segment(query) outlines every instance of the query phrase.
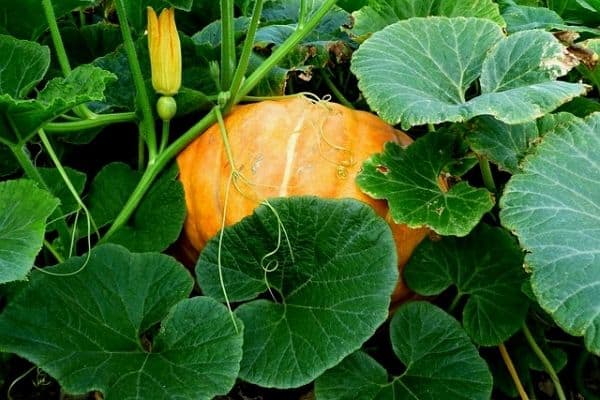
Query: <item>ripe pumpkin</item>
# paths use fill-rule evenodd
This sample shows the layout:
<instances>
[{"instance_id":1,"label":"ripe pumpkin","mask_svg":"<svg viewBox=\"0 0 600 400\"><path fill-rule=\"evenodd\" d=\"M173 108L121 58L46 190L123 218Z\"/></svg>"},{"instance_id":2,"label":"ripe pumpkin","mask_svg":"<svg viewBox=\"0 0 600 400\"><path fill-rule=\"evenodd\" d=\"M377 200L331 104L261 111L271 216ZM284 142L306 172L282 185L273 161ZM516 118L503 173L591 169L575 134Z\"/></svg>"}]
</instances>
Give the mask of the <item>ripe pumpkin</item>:
<instances>
[{"instance_id":1,"label":"ripe pumpkin","mask_svg":"<svg viewBox=\"0 0 600 400\"><path fill-rule=\"evenodd\" d=\"M414 249L429 232L426 228L413 229L390 222L386 201L371 199L356 186L355 180L363 161L374 153L382 151L384 143L393 140L406 147L413 140L403 132L396 130L374 115L363 111L357 111L331 102L315 102L303 97L294 97L288 99L237 106L224 120L235 166L246 179L237 179L237 187L230 187L225 224L231 225L252 213L261 200L273 197L300 195L314 195L326 198L355 198L371 205L380 216L389 220L397 247L400 273ZM207 241L217 233L222 223L225 193L230 180L231 170L218 125L215 124L189 145L177 158L187 206L187 213L182 240L184 251L188 259L195 260ZM393 302L409 297L411 293L400 279L392 297Z\"/></svg>"}]
</instances>

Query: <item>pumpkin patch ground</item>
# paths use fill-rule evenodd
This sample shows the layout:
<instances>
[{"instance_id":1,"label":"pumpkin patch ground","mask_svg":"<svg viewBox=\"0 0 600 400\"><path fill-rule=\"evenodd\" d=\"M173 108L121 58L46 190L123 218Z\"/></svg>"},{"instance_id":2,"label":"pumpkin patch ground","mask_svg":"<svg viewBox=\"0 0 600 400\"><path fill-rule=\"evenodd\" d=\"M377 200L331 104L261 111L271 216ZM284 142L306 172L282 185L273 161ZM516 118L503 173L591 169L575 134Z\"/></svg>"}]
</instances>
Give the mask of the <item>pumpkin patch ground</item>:
<instances>
[{"instance_id":1,"label":"pumpkin patch ground","mask_svg":"<svg viewBox=\"0 0 600 400\"><path fill-rule=\"evenodd\" d=\"M597 62L600 49L600 7L593 1L491 0L361 0L229 0L103 1L45 0L15 4L0 0L0 399L217 399L221 400L600 399L600 113Z\"/></svg>"}]
</instances>

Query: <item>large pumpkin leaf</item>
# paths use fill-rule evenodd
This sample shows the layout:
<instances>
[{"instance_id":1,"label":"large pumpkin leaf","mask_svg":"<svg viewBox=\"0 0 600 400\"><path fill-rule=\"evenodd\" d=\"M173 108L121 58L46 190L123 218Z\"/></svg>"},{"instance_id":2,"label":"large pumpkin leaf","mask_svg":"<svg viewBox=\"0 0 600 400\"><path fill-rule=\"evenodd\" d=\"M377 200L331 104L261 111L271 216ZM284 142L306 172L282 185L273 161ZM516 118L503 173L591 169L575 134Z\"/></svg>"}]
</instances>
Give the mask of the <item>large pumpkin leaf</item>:
<instances>
[{"instance_id":1,"label":"large pumpkin leaf","mask_svg":"<svg viewBox=\"0 0 600 400\"><path fill-rule=\"evenodd\" d=\"M520 289L526 278L522 265L523 256L521 249L507 231L482 224L468 236L464 238L447 237L435 242L427 240L416 249L405 269L404 276L409 287L421 295L437 295L452 285L456 287L458 297L469 296L463 311L463 326L476 343L488 346L500 344L521 328L528 309L528 299Z\"/></svg>"},{"instance_id":2,"label":"large pumpkin leaf","mask_svg":"<svg viewBox=\"0 0 600 400\"><path fill-rule=\"evenodd\" d=\"M169 257L157 253L134 254L117 245L104 245L94 249L88 262L85 257L75 258L48 270L57 274L69 274L87 263L82 271L71 275L55 276L37 272L32 275L31 283L11 301L0 316L0 346L3 351L13 352L33 362L56 379L67 392L78 394L100 389L107 399L126 399L179 398L209 399L218 394L226 394L234 384L241 357L242 334L236 332L225 307L208 297L186 298L192 290L192 280L185 268ZM147 332L160 322L160 330L153 336Z\"/></svg>"},{"instance_id":3,"label":"large pumpkin leaf","mask_svg":"<svg viewBox=\"0 0 600 400\"><path fill-rule=\"evenodd\" d=\"M371 400L432 399L464 400L490 399L492 387L492 377L485 362L458 323L442 310L428 303L422 302L413 302L402 306L396 312L390 324L390 334L394 353L408 369L401 375L390 379L383 367L365 353L359 352L352 354L341 363L318 378L315 387L316 396L320 400L349 400L354 399Z\"/></svg>"},{"instance_id":4,"label":"large pumpkin leaf","mask_svg":"<svg viewBox=\"0 0 600 400\"><path fill-rule=\"evenodd\" d=\"M58 205L59 201L47 192L38 188L32 181L26 180L0 182L0 283L24 279L33 266L35 258L41 248L45 230L46 220Z\"/></svg>"},{"instance_id":5,"label":"large pumpkin leaf","mask_svg":"<svg viewBox=\"0 0 600 400\"><path fill-rule=\"evenodd\" d=\"M144 197L134 213L128 224L119 229L109 238L110 242L120 244L133 251L162 251L177 239L185 217L185 203L182 184L175 177L178 169L173 168L158 179ZM96 227L100 228L112 222L118 215L141 178L141 172L131 169L128 165L116 162L106 165L97 175L92 183L88 199L89 209ZM86 232L82 221L80 228L81 233Z\"/></svg>"},{"instance_id":6,"label":"large pumpkin leaf","mask_svg":"<svg viewBox=\"0 0 600 400\"><path fill-rule=\"evenodd\" d=\"M399 21L415 17L441 16L452 17L474 17L492 20L501 26L506 26L497 6L492 0L465 0L461 1L447 0L369 0L367 5L353 13L354 23L350 32L351 36L359 41L363 41L373 33L382 29L389 25Z\"/></svg>"},{"instance_id":7,"label":"large pumpkin leaf","mask_svg":"<svg viewBox=\"0 0 600 400\"><path fill-rule=\"evenodd\" d=\"M572 335L584 336L587 349L600 355L600 315L598 311L600 304L600 200L600 139L597 133L600 128L600 114L596 113L584 120L565 114L546 135L532 154L525 158L522 172L513 176L508 183L501 201L501 221L518 236L523 247L527 250L526 263L531 272L531 284L538 302L555 320L560 326Z\"/></svg>"},{"instance_id":8,"label":"large pumpkin leaf","mask_svg":"<svg viewBox=\"0 0 600 400\"><path fill-rule=\"evenodd\" d=\"M13 143L23 143L27 140L44 124L77 105L91 101L103 99L103 93L107 83L116 78L112 73L90 65L83 65L76 68L65 78L55 78L49 81L45 87L39 94L37 99L16 99L8 94L0 94L0 139Z\"/></svg>"},{"instance_id":9,"label":"large pumpkin leaf","mask_svg":"<svg viewBox=\"0 0 600 400\"><path fill-rule=\"evenodd\" d=\"M42 79L46 72L50 63L50 53L49 48L27 40L19 40L7 35L0 35L0 52L3 56L0 60L0 95L8 95L15 99L22 98Z\"/></svg>"},{"instance_id":10,"label":"large pumpkin leaf","mask_svg":"<svg viewBox=\"0 0 600 400\"><path fill-rule=\"evenodd\" d=\"M541 31L527 31L504 37L499 26L491 21L474 18L457 18L431 17L427 18L415 18L393 24L369 38L353 55L352 70L359 79L359 85L372 109L378 112L382 118L393 124L401 123L404 128L419 124L464 121L479 115L491 115L504 122L514 124L530 121L551 111L572 98L585 93L585 85L556 81L556 77L566 74L574 65L572 60L565 55L565 48L549 33ZM482 94L468 100L466 92L479 77Z\"/></svg>"},{"instance_id":11,"label":"large pumpkin leaf","mask_svg":"<svg viewBox=\"0 0 600 400\"><path fill-rule=\"evenodd\" d=\"M451 162L458 143L456 135L448 131L439 131L422 137L405 149L394 143L386 143L383 153L374 155L363 163L363 170L357 175L357 182L360 188L371 197L388 200L391 215L395 222L407 224L411 227L427 226L441 234L463 236L469 233L485 213L491 209L494 203L491 193L484 189L471 187L464 180L448 189L441 184L439 177L443 169Z\"/></svg>"},{"instance_id":12,"label":"large pumpkin leaf","mask_svg":"<svg viewBox=\"0 0 600 400\"><path fill-rule=\"evenodd\" d=\"M244 354L240 374L241 379L267 387L295 387L308 383L361 346L387 317L391 293L398 277L396 251L389 227L369 206L355 200L327 200L314 197L294 197L270 200L256 209L253 215L224 230L220 255L223 286L232 302L252 300L238 307L234 313L244 322ZM219 275L219 236L210 240L200 257L196 269L199 284L205 293L222 301L224 297ZM263 292L274 301L264 299L254 300Z\"/></svg>"},{"instance_id":13,"label":"large pumpkin leaf","mask_svg":"<svg viewBox=\"0 0 600 400\"><path fill-rule=\"evenodd\" d=\"M521 124L509 125L488 116L480 116L468 122L465 128L466 134L465 138L473 151L497 164L500 169L512 173L516 173L519 168L519 164L521 160L525 155L533 141L539 137L539 132L535 122L529 122Z\"/></svg>"}]
</instances>

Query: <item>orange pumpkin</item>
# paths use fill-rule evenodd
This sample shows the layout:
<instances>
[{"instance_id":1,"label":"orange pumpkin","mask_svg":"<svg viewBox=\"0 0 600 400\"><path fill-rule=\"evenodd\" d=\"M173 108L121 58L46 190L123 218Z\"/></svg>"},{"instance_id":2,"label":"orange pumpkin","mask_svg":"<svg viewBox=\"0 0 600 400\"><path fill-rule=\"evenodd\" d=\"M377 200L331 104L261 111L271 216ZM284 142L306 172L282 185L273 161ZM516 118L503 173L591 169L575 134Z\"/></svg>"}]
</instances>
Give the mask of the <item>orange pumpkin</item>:
<instances>
[{"instance_id":1,"label":"orange pumpkin","mask_svg":"<svg viewBox=\"0 0 600 400\"><path fill-rule=\"evenodd\" d=\"M230 225L251 214L261 200L273 197L300 195L314 195L326 198L355 198L371 205L379 215L388 219L397 245L400 273L414 249L428 233L426 228L414 229L390 221L386 202L373 199L361 192L354 181L363 161L374 153L382 151L384 143L394 140L405 147L413 141L410 137L388 125L373 114L354 110L329 102L315 102L303 97L295 97L284 100L266 101L236 107L224 120L234 163L241 175L230 184L225 224ZM217 233L221 226L225 205L225 195L230 182L231 168L218 126L216 123L188 146L177 158L187 206L187 212L182 241L187 258L195 260L207 241ZM411 296L411 292L400 280L392 297L394 302Z\"/></svg>"}]
</instances>

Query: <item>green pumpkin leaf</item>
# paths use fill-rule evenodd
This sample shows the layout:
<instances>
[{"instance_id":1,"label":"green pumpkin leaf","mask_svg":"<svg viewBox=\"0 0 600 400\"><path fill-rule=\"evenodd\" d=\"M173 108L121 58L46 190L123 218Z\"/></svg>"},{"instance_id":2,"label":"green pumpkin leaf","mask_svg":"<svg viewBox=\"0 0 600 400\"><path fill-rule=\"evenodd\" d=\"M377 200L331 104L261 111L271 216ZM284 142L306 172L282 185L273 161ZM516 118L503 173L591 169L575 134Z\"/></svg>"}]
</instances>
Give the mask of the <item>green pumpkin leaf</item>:
<instances>
[{"instance_id":1,"label":"green pumpkin leaf","mask_svg":"<svg viewBox=\"0 0 600 400\"><path fill-rule=\"evenodd\" d=\"M371 34L399 21L415 17L443 16L448 17L473 17L491 20L501 26L506 25L501 15L497 4L490 0L466 0L462 1L448 0L369 0L366 6L353 13L354 23L350 31L350 35L361 42L368 38Z\"/></svg>"},{"instance_id":2,"label":"green pumpkin leaf","mask_svg":"<svg viewBox=\"0 0 600 400\"><path fill-rule=\"evenodd\" d=\"M503 342L520 329L525 319L529 301L520 288L527 277L522 267L523 256L520 248L510 234L501 228L493 228L482 223L470 235L464 238L447 237L435 242L426 240L415 250L404 271L404 276L409 287L421 295L437 295L451 286L455 286L459 296L469 296L463 311L463 322L464 328L477 344L488 346L497 345Z\"/></svg>"},{"instance_id":3,"label":"green pumpkin leaf","mask_svg":"<svg viewBox=\"0 0 600 400\"><path fill-rule=\"evenodd\" d=\"M401 123L403 128L427 123L454 122L464 121L479 115L490 115L506 123L513 124L528 122L548 113L567 101L586 92L585 85L553 80L567 73L574 65L571 59L565 55L565 48L549 33L541 31L527 31L504 37L498 25L482 18L415 18L398 22L372 35L353 55L351 68L359 80L359 86L372 109L378 112L383 119L392 124ZM467 92L479 77L481 94L468 100Z\"/></svg>"},{"instance_id":4,"label":"green pumpkin leaf","mask_svg":"<svg viewBox=\"0 0 600 400\"><path fill-rule=\"evenodd\" d=\"M424 302L411 302L400 307L396 312L390 324L390 334L394 352L407 368L403 375L389 378L386 371L374 360L364 353L358 352L349 356L341 363L318 378L315 385L316 397L320 400L349 400L353 399L372 400L431 399L466 400L489 399L492 391L492 377L485 362L479 355L477 350L456 320L435 306Z\"/></svg>"},{"instance_id":5,"label":"green pumpkin leaf","mask_svg":"<svg viewBox=\"0 0 600 400\"><path fill-rule=\"evenodd\" d=\"M13 37L5 35L0 35L0 54L4 55L0 60L0 95L7 95L15 99L24 98L34 86L41 81L47 70L50 63L50 53L49 48L26 40L19 40Z\"/></svg>"},{"instance_id":6,"label":"green pumpkin leaf","mask_svg":"<svg viewBox=\"0 0 600 400\"><path fill-rule=\"evenodd\" d=\"M134 254L119 246L109 244L96 247L87 261L85 257L75 258L48 270L56 274L68 274L80 269L84 263L83 270L71 275L55 276L37 272L32 274L31 281L6 307L0 317L0 347L31 361L56 379L67 392L81 394L94 390L101 390L107 399L126 399L179 398L210 399L219 394L226 394L235 382L241 357L242 335L235 332L230 316L224 306L207 297L187 298L194 283L185 268L167 256L155 253ZM160 330L153 329L160 322Z\"/></svg>"},{"instance_id":7,"label":"green pumpkin leaf","mask_svg":"<svg viewBox=\"0 0 600 400\"><path fill-rule=\"evenodd\" d=\"M91 101L104 99L103 93L107 83L115 79L112 73L90 65L83 65L76 68L65 78L55 78L49 81L45 87L39 94L37 99L18 100L7 94L0 94L0 138L15 144L27 141L44 124L77 105Z\"/></svg>"},{"instance_id":8,"label":"green pumpkin leaf","mask_svg":"<svg viewBox=\"0 0 600 400\"><path fill-rule=\"evenodd\" d=\"M56 168L38 168L38 171L42 177L50 192L60 200L60 211L65 215L60 215L55 210L50 219L53 220L63 218L67 215L79 210L79 205L68 188L59 172ZM86 174L71 168L65 167L65 171L78 194L82 194L86 181ZM47 232L57 228L57 223L52 223L47 228Z\"/></svg>"},{"instance_id":9,"label":"green pumpkin leaf","mask_svg":"<svg viewBox=\"0 0 600 400\"><path fill-rule=\"evenodd\" d=\"M35 258L42 246L47 219L60 202L46 191L38 188L31 180L13 180L11 181L0 182L0 283L8 282L25 279L34 264Z\"/></svg>"},{"instance_id":10,"label":"green pumpkin leaf","mask_svg":"<svg viewBox=\"0 0 600 400\"><path fill-rule=\"evenodd\" d=\"M485 212L489 211L495 202L490 192L484 189L471 187L465 182L459 182L448 190L440 185L439 177L444 167L452 161L455 149L458 145L456 135L448 131L439 131L422 137L405 149L394 143L386 143L383 153L375 154L363 163L363 170L357 175L357 183L363 191L373 198L387 200L390 208L391 215L396 223L404 223L411 227L427 226L442 235L452 235L463 236L469 233L477 224Z\"/></svg>"},{"instance_id":11,"label":"green pumpkin leaf","mask_svg":"<svg viewBox=\"0 0 600 400\"><path fill-rule=\"evenodd\" d=\"M541 307L551 315L560 327L572 335L584 336L586 347L593 353L600 354L600 317L598 310L600 295L600 163L600 139L597 133L600 128L600 114L594 113L584 120L564 113L561 119L554 118L558 123L544 135L543 140L524 161L521 173L514 175L507 184L500 203L502 223L519 237L522 247L528 251L525 261L532 273L531 278L532 289Z\"/></svg>"},{"instance_id":12,"label":"green pumpkin leaf","mask_svg":"<svg viewBox=\"0 0 600 400\"><path fill-rule=\"evenodd\" d=\"M137 208L128 224L119 229L109 238L110 242L120 244L132 251L163 251L176 240L182 227L186 212L183 188L179 181L175 179L177 170L172 168L154 183ZM90 212L97 227L100 228L112 222L120 212L142 176L141 172L131 169L128 165L116 162L106 165L97 175L91 185L88 203ZM85 231L84 225L80 225L80 234Z\"/></svg>"},{"instance_id":13,"label":"green pumpkin leaf","mask_svg":"<svg viewBox=\"0 0 600 400\"><path fill-rule=\"evenodd\" d=\"M272 200L258 207L252 215L224 230L221 251L222 276L229 302L249 301L235 309L235 313L244 323L244 353L240 374L241 379L266 387L290 388L307 384L361 346L387 318L390 297L398 277L395 246L389 227L369 206L355 200L327 200L314 197L292 197ZM196 267L197 277L203 292L223 302L224 297L220 282L218 265L219 239L218 235L206 245ZM273 301L256 298L264 293Z\"/></svg>"},{"instance_id":14,"label":"green pumpkin leaf","mask_svg":"<svg viewBox=\"0 0 600 400\"><path fill-rule=\"evenodd\" d=\"M502 16L506 22L507 26L507 31L510 33L527 30L536 29L550 29L561 26L566 27L562 18L553 10L543 7L535 7L512 4L502 7Z\"/></svg>"},{"instance_id":15,"label":"green pumpkin leaf","mask_svg":"<svg viewBox=\"0 0 600 400\"><path fill-rule=\"evenodd\" d=\"M530 146L539 136L539 132L535 122L529 122L521 124L509 125L488 116L482 116L473 119L467 123L465 139L473 151L482 156L497 164L500 169L515 174L519 169L519 164L521 160L527 152Z\"/></svg>"}]
</instances>

